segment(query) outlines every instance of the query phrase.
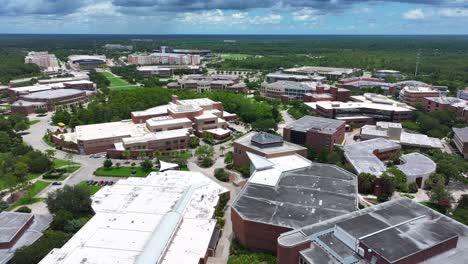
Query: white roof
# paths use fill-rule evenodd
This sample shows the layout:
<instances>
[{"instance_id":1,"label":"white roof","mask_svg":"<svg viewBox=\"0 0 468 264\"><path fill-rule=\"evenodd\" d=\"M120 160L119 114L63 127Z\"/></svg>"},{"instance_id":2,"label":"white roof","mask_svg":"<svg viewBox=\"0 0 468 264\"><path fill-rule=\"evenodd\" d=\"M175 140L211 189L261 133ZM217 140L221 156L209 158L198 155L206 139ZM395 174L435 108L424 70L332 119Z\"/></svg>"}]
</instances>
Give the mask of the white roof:
<instances>
[{"instance_id":1,"label":"white roof","mask_svg":"<svg viewBox=\"0 0 468 264\"><path fill-rule=\"evenodd\" d=\"M40 263L45 264L59 263L74 264L94 263L105 264L125 264L135 263L137 259L150 256L156 259L145 259L146 262L171 264L188 263L198 264L200 259L204 258L217 220L212 219L220 194L227 192L225 188L214 182L199 172L173 171L167 171L160 173L151 173L147 178L132 177L120 180L112 186L106 186L93 196L93 208L96 213L94 217L61 248L52 250Z\"/></svg>"},{"instance_id":2,"label":"white roof","mask_svg":"<svg viewBox=\"0 0 468 264\"><path fill-rule=\"evenodd\" d=\"M436 163L426 156L422 154L418 153L409 153L411 154L402 155L400 158L403 164L397 165L398 169L399 169L406 175L410 177L413 176L426 175L430 175L436 171Z\"/></svg>"},{"instance_id":3,"label":"white roof","mask_svg":"<svg viewBox=\"0 0 468 264\"><path fill-rule=\"evenodd\" d=\"M296 154L269 159L247 152L249 158L255 168L255 170L249 179L249 182L252 183L266 185L275 187L280 177L283 172L303 168L310 166L312 162L299 155Z\"/></svg>"},{"instance_id":4,"label":"white roof","mask_svg":"<svg viewBox=\"0 0 468 264\"><path fill-rule=\"evenodd\" d=\"M88 60L100 60L104 61L106 60L106 56L104 55L71 55L67 58L71 61Z\"/></svg>"},{"instance_id":5,"label":"white roof","mask_svg":"<svg viewBox=\"0 0 468 264\"><path fill-rule=\"evenodd\" d=\"M151 133L147 133L142 135L129 137L122 138L122 141L124 145L128 145L138 143L145 143L150 141L154 141L173 138L182 137L186 136L190 134L190 130L188 129L178 129L174 130L169 130Z\"/></svg>"},{"instance_id":6,"label":"white roof","mask_svg":"<svg viewBox=\"0 0 468 264\"><path fill-rule=\"evenodd\" d=\"M362 108L382 110L391 111L411 111L412 109L403 104L387 104L367 102L349 102L329 101L321 101L323 102L309 103L303 103L312 108L315 109L319 106L325 109L351 109Z\"/></svg>"},{"instance_id":7,"label":"white roof","mask_svg":"<svg viewBox=\"0 0 468 264\"><path fill-rule=\"evenodd\" d=\"M199 107L204 106L211 105L215 103L214 101L208 98L199 98L195 99L190 99L182 100L178 100L177 103L181 105L186 105L201 106Z\"/></svg>"},{"instance_id":8,"label":"white roof","mask_svg":"<svg viewBox=\"0 0 468 264\"><path fill-rule=\"evenodd\" d=\"M228 134L232 133L231 132L230 130L221 128L216 128L212 129L206 130L207 132L217 135L222 136Z\"/></svg>"},{"instance_id":9,"label":"white roof","mask_svg":"<svg viewBox=\"0 0 468 264\"><path fill-rule=\"evenodd\" d=\"M358 142L347 145L344 146L344 153L345 157L353 166L357 172L357 174L364 173L369 173L374 175L379 176L386 170L386 166L378 157L374 155L374 151L377 150L383 152L400 149L401 147L400 145L392 141L382 138L374 139Z\"/></svg>"},{"instance_id":10,"label":"white roof","mask_svg":"<svg viewBox=\"0 0 468 264\"><path fill-rule=\"evenodd\" d=\"M160 105L162 106L158 106L141 111L138 111L132 112L132 115L137 117L140 116L154 115L167 114L167 110L169 105Z\"/></svg>"},{"instance_id":11,"label":"white roof","mask_svg":"<svg viewBox=\"0 0 468 264\"><path fill-rule=\"evenodd\" d=\"M157 117L149 119L145 122L150 126L161 126L173 124L177 124L192 123L190 119L186 118L177 118L175 119L169 116L166 116L162 117Z\"/></svg>"},{"instance_id":12,"label":"white roof","mask_svg":"<svg viewBox=\"0 0 468 264\"><path fill-rule=\"evenodd\" d=\"M160 171L163 172L170 169L174 169L179 167L180 166L176 163L171 163L160 160L159 163L160 161Z\"/></svg>"},{"instance_id":13,"label":"white roof","mask_svg":"<svg viewBox=\"0 0 468 264\"><path fill-rule=\"evenodd\" d=\"M147 131L145 129L145 124L135 124L130 120L124 120L122 121L105 123L88 125L77 126L75 130L76 134L77 140L89 140L109 138L122 137L134 137L146 135Z\"/></svg>"}]
</instances>

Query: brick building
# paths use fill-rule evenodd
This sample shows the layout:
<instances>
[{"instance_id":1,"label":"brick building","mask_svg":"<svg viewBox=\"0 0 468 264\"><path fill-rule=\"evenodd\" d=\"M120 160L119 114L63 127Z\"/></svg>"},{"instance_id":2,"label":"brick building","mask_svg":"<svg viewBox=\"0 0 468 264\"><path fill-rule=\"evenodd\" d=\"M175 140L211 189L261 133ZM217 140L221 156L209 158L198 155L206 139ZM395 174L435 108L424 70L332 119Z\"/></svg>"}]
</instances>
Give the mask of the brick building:
<instances>
[{"instance_id":1,"label":"brick building","mask_svg":"<svg viewBox=\"0 0 468 264\"><path fill-rule=\"evenodd\" d=\"M425 97L438 97L442 94L441 93L440 91L429 86L406 86L401 89L401 90L399 94L399 97L401 101L407 104L412 106L416 106L418 104L423 104L423 101Z\"/></svg>"},{"instance_id":2,"label":"brick building","mask_svg":"<svg viewBox=\"0 0 468 264\"><path fill-rule=\"evenodd\" d=\"M283 138L287 141L313 149L317 154L324 150L328 152L332 151L334 144L340 144L343 142L346 128L346 122L333 119L309 116L305 116L300 119L283 128Z\"/></svg>"},{"instance_id":3,"label":"brick building","mask_svg":"<svg viewBox=\"0 0 468 264\"><path fill-rule=\"evenodd\" d=\"M455 145L459 151L465 159L468 159L468 127L463 127L465 128L453 128L454 136L453 141Z\"/></svg>"},{"instance_id":4,"label":"brick building","mask_svg":"<svg viewBox=\"0 0 468 264\"><path fill-rule=\"evenodd\" d=\"M460 264L465 263L468 256L468 227L408 198L400 198L337 217L330 220L310 225L282 234L278 239L277 255L279 264L299 263L304 264L332 264L351 263L374 264L394 264L425 263L434 264L443 263Z\"/></svg>"},{"instance_id":5,"label":"brick building","mask_svg":"<svg viewBox=\"0 0 468 264\"><path fill-rule=\"evenodd\" d=\"M247 153L252 153L263 157L270 158L286 156L296 154L306 157L307 155L307 148L288 142L284 142L282 138L279 136L263 132L251 132L234 141L233 145L234 159L234 165L239 166L246 166L250 165L250 160Z\"/></svg>"},{"instance_id":6,"label":"brick building","mask_svg":"<svg viewBox=\"0 0 468 264\"><path fill-rule=\"evenodd\" d=\"M279 174L274 167L266 168L266 173L262 173L265 168L261 167L256 168L256 172L250 177L248 182L237 196L231 208L231 217L235 239L243 246L252 250L259 250L271 252L277 252L277 239L282 233L314 223L320 222L357 210L357 176L332 165L313 163L302 168L290 167L290 163L295 163L295 158L284 157L283 166L278 166ZM263 176L268 177L266 181L262 180ZM283 171L284 167L288 168Z\"/></svg>"},{"instance_id":7,"label":"brick building","mask_svg":"<svg viewBox=\"0 0 468 264\"><path fill-rule=\"evenodd\" d=\"M30 114L40 109L47 111L54 111L58 110L65 109L85 103L88 99L95 92L87 92L82 90L72 89L61 89L57 90L48 90L29 94L21 95L17 99L11 106L12 113L21 114Z\"/></svg>"},{"instance_id":8,"label":"brick building","mask_svg":"<svg viewBox=\"0 0 468 264\"><path fill-rule=\"evenodd\" d=\"M455 113L458 118L467 122L468 122L468 101L460 98L440 96L441 97L425 97L422 101L423 109L428 112L439 111L449 111Z\"/></svg>"}]
</instances>

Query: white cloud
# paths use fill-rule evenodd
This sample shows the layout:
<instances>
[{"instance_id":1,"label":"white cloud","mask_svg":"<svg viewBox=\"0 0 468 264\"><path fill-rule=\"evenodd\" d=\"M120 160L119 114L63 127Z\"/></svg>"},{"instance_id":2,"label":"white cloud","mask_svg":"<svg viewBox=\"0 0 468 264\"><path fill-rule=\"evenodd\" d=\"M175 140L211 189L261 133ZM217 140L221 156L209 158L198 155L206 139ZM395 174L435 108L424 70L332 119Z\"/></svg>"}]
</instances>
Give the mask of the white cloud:
<instances>
[{"instance_id":1,"label":"white cloud","mask_svg":"<svg viewBox=\"0 0 468 264\"><path fill-rule=\"evenodd\" d=\"M318 10L310 8L305 8L292 13L293 20L298 21L312 21L317 19L319 15L319 14Z\"/></svg>"},{"instance_id":2,"label":"white cloud","mask_svg":"<svg viewBox=\"0 0 468 264\"><path fill-rule=\"evenodd\" d=\"M464 17L468 17L468 9L466 8L444 8L439 11L439 15L443 17L458 18Z\"/></svg>"},{"instance_id":3,"label":"white cloud","mask_svg":"<svg viewBox=\"0 0 468 264\"><path fill-rule=\"evenodd\" d=\"M426 17L426 16L422 9L413 9L415 10L410 10L404 13L403 16L405 19L414 20L418 20L425 19Z\"/></svg>"},{"instance_id":4,"label":"white cloud","mask_svg":"<svg viewBox=\"0 0 468 264\"><path fill-rule=\"evenodd\" d=\"M182 14L181 21L184 23L196 25L204 25L208 24L215 25L229 25L252 24L258 25L269 24L278 24L282 21L282 16L275 14L271 14L264 16L258 16L250 17L247 12L240 12L229 14L227 14L221 10L213 10L215 11L195 12L190 12Z\"/></svg>"}]
</instances>

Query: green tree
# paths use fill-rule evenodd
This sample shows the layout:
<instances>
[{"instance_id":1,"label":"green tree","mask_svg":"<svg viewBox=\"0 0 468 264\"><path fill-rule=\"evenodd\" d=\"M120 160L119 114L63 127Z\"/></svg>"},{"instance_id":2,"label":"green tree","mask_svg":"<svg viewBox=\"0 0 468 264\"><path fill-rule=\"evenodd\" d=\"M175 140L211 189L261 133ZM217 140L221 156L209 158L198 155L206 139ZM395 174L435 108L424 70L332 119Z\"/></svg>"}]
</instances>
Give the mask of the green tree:
<instances>
[{"instance_id":1,"label":"green tree","mask_svg":"<svg viewBox=\"0 0 468 264\"><path fill-rule=\"evenodd\" d=\"M224 157L224 163L227 164L232 164L233 162L233 157L234 155L232 151L230 151L226 153Z\"/></svg>"},{"instance_id":2,"label":"green tree","mask_svg":"<svg viewBox=\"0 0 468 264\"><path fill-rule=\"evenodd\" d=\"M430 201L437 204L446 210L451 208L451 203L453 202L453 198L444 184L437 184L436 186L432 187L430 194Z\"/></svg>"},{"instance_id":3,"label":"green tree","mask_svg":"<svg viewBox=\"0 0 468 264\"><path fill-rule=\"evenodd\" d=\"M73 219L73 214L68 211L61 209L55 213L53 221L51 224L51 228L55 230L57 230L64 231L65 227L69 221Z\"/></svg>"},{"instance_id":4,"label":"green tree","mask_svg":"<svg viewBox=\"0 0 468 264\"><path fill-rule=\"evenodd\" d=\"M189 147L191 148L195 148L199 146L200 142L199 138L194 136L190 138L190 142Z\"/></svg>"},{"instance_id":5,"label":"green tree","mask_svg":"<svg viewBox=\"0 0 468 264\"><path fill-rule=\"evenodd\" d=\"M25 178L28 173L29 169L27 164L23 162L19 161L15 164L14 176L15 175L21 183Z\"/></svg>"},{"instance_id":6,"label":"green tree","mask_svg":"<svg viewBox=\"0 0 468 264\"><path fill-rule=\"evenodd\" d=\"M460 209L468 209L468 194L465 194L461 195L458 201L458 203L457 208Z\"/></svg>"},{"instance_id":7,"label":"green tree","mask_svg":"<svg viewBox=\"0 0 468 264\"><path fill-rule=\"evenodd\" d=\"M66 185L62 188L48 194L46 201L49 211L54 214L58 213L61 209L69 212L75 216L78 216L82 214L88 214L92 212L91 205L91 195L90 191L88 187L79 185L71 186Z\"/></svg>"},{"instance_id":8,"label":"green tree","mask_svg":"<svg viewBox=\"0 0 468 264\"><path fill-rule=\"evenodd\" d=\"M360 193L367 194L371 194L373 191L374 186L376 178L376 176L369 173L360 173L358 176L358 188Z\"/></svg>"},{"instance_id":9,"label":"green tree","mask_svg":"<svg viewBox=\"0 0 468 264\"><path fill-rule=\"evenodd\" d=\"M111 168L113 164L111 160L110 159L106 159L103 163L103 167L107 169Z\"/></svg>"},{"instance_id":10,"label":"green tree","mask_svg":"<svg viewBox=\"0 0 468 264\"><path fill-rule=\"evenodd\" d=\"M150 172L151 171L153 167L153 163L149 160L147 159L142 162L141 162L140 166L142 170L146 172Z\"/></svg>"},{"instance_id":11,"label":"green tree","mask_svg":"<svg viewBox=\"0 0 468 264\"><path fill-rule=\"evenodd\" d=\"M23 131L28 129L29 127L27 123L25 122L18 122L20 123L16 123L14 127L15 130L18 131Z\"/></svg>"}]
</instances>

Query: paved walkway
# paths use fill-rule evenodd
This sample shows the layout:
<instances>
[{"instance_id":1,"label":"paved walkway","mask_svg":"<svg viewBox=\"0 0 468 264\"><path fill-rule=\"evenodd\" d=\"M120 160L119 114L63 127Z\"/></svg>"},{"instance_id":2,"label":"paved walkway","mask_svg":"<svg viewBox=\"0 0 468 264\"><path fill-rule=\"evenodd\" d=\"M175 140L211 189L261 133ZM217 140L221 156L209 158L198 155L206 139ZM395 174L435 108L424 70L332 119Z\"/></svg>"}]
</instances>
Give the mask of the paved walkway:
<instances>
[{"instance_id":1,"label":"paved walkway","mask_svg":"<svg viewBox=\"0 0 468 264\"><path fill-rule=\"evenodd\" d=\"M283 128L287 126L295 121L296 121L292 116L288 114L287 110L281 110L280 112L282 116L283 120L282 122L278 124L278 128L277 133L281 135L282 137L283 133Z\"/></svg>"}]
</instances>

